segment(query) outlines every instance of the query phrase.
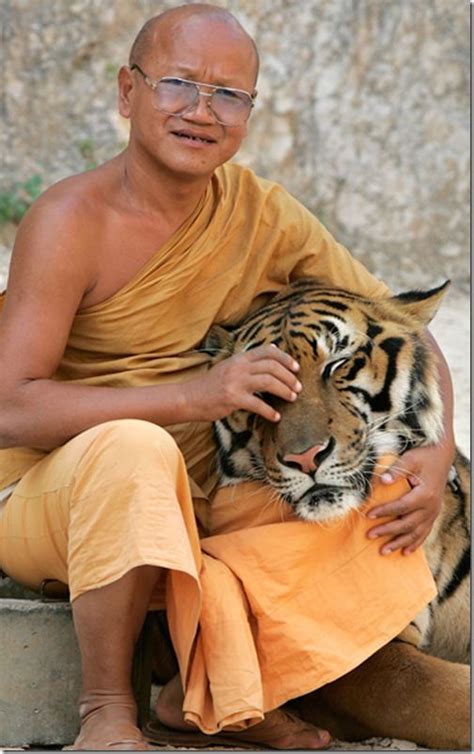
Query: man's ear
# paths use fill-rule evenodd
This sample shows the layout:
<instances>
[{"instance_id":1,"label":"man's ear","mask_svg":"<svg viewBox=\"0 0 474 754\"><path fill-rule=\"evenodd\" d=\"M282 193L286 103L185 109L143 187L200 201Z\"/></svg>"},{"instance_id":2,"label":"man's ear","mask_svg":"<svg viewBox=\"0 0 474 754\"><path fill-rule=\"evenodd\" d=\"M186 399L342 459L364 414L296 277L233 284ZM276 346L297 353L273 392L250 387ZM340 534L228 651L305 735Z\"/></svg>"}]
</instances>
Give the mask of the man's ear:
<instances>
[{"instance_id":1,"label":"man's ear","mask_svg":"<svg viewBox=\"0 0 474 754\"><path fill-rule=\"evenodd\" d=\"M128 66L122 66L119 71L118 78L118 107L120 115L125 118L129 118L131 114L132 96L134 85L133 74L131 70Z\"/></svg>"}]
</instances>

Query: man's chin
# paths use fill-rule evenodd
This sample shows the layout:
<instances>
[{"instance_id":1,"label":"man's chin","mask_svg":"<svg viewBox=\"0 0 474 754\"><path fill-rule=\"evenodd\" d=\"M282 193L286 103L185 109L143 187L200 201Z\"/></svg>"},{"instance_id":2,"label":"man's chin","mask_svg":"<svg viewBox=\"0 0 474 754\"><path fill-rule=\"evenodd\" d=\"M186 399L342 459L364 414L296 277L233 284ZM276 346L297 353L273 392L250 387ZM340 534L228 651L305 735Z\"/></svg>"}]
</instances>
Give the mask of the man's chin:
<instances>
[{"instance_id":1,"label":"man's chin","mask_svg":"<svg viewBox=\"0 0 474 754\"><path fill-rule=\"evenodd\" d=\"M180 159L178 158L164 162L160 160L156 162L161 171L164 168L171 178L175 178L181 180L210 179L215 171L222 163L221 161L201 158L197 154L190 156L186 155Z\"/></svg>"}]
</instances>

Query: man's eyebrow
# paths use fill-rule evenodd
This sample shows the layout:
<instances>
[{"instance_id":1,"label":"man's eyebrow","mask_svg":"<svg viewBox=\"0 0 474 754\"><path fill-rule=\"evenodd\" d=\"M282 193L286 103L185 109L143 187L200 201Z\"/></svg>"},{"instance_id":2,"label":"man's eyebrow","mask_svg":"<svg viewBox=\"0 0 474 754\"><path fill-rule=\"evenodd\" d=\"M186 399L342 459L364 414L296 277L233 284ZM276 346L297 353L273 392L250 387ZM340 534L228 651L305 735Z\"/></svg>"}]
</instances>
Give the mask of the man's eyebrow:
<instances>
[{"instance_id":1,"label":"man's eyebrow","mask_svg":"<svg viewBox=\"0 0 474 754\"><path fill-rule=\"evenodd\" d=\"M185 78L191 81L201 81L200 77L191 66L188 66L184 64L178 64L173 66L172 71L174 72L163 74L167 77L171 77L175 76ZM207 83L211 85L222 87L243 89L237 85L234 81L226 80L220 77Z\"/></svg>"}]
</instances>

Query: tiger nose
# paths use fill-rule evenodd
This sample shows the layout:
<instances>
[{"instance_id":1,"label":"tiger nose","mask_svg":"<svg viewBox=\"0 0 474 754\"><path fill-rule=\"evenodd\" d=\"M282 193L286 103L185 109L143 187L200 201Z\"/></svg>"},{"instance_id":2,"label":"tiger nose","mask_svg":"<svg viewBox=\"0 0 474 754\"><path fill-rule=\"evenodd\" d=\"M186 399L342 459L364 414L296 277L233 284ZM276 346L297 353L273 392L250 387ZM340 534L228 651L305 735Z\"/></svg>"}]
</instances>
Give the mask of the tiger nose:
<instances>
[{"instance_id":1,"label":"tiger nose","mask_svg":"<svg viewBox=\"0 0 474 754\"><path fill-rule=\"evenodd\" d=\"M288 454L283 457L283 461L286 465L295 467L295 466L305 473L309 473L315 471L318 465L322 460L321 455L328 447L330 440L324 444L318 444L311 447L299 454Z\"/></svg>"}]
</instances>

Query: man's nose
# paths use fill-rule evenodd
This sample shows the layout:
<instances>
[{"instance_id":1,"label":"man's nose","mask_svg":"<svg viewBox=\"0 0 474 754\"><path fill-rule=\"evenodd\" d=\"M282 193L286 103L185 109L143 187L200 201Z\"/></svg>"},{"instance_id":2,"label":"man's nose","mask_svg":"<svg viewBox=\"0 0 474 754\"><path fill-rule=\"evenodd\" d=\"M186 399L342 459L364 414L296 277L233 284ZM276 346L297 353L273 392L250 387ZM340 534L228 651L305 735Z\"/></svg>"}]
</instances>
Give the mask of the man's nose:
<instances>
[{"instance_id":1,"label":"man's nose","mask_svg":"<svg viewBox=\"0 0 474 754\"><path fill-rule=\"evenodd\" d=\"M212 95L205 92L199 91L195 101L186 112L182 114L182 118L201 122L212 123L216 122L216 117L213 112L211 106L211 97Z\"/></svg>"}]
</instances>

